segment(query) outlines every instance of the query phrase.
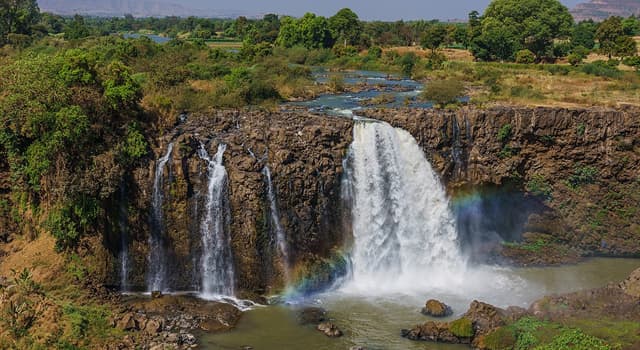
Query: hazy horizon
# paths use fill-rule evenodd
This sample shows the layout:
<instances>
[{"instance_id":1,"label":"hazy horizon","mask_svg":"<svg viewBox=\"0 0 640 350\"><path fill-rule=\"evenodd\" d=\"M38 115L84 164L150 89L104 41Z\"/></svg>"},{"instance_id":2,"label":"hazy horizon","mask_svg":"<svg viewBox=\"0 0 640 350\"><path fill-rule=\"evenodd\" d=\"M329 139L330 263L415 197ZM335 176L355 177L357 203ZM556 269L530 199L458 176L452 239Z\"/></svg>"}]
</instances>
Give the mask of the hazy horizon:
<instances>
[{"instance_id":1,"label":"hazy horizon","mask_svg":"<svg viewBox=\"0 0 640 350\"><path fill-rule=\"evenodd\" d=\"M341 8L348 7L356 12L363 20L390 20L439 19L443 20L467 18L468 13L474 10L482 12L491 0L450 0L444 3L440 1L428 0L401 0L380 2L375 4L352 0L341 1L335 0L328 0L321 2L316 1L276 0L266 2L262 0L235 0L232 5L228 3L217 5L217 1L197 0L183 0L180 5L203 9L238 11L245 12L249 14L274 13L285 15L300 16L307 12L311 12L325 16L331 16ZM571 8L577 4L588 0L560 0L564 5ZM174 2L169 0L165 2Z\"/></svg>"}]
</instances>

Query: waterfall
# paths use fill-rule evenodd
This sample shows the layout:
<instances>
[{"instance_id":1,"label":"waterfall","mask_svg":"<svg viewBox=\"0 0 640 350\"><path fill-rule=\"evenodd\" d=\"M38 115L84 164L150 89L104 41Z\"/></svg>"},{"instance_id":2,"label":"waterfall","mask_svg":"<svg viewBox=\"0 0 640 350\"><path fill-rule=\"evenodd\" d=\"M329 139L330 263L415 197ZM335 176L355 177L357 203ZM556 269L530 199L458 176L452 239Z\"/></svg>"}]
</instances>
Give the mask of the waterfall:
<instances>
[{"instance_id":1,"label":"waterfall","mask_svg":"<svg viewBox=\"0 0 640 350\"><path fill-rule=\"evenodd\" d=\"M269 201L272 226L272 233L275 233L275 239L278 250L283 263L283 268L285 276L285 283L290 283L290 267L288 243L287 244L285 233L281 225L280 220L275 191L273 185L270 169L267 164L264 168L262 172L265 177L267 185L267 196Z\"/></svg>"},{"instance_id":2,"label":"waterfall","mask_svg":"<svg viewBox=\"0 0 640 350\"><path fill-rule=\"evenodd\" d=\"M170 142L166 154L157 161L153 186L152 202L151 225L152 230L149 239L149 259L147 285L148 291L163 291L167 288L166 283L166 276L167 272L163 217L163 197L164 169L172 154L173 150L174 144Z\"/></svg>"},{"instance_id":3,"label":"waterfall","mask_svg":"<svg viewBox=\"0 0 640 350\"><path fill-rule=\"evenodd\" d=\"M129 248L128 250L129 240L128 227L127 222L128 214L126 198L126 185L123 183L120 187L119 215L118 220L120 235L120 242L121 246L120 253L120 287L122 292L127 292L129 287L128 280L130 267L129 254Z\"/></svg>"},{"instance_id":4,"label":"waterfall","mask_svg":"<svg viewBox=\"0 0 640 350\"><path fill-rule=\"evenodd\" d=\"M234 272L232 255L230 247L229 226L229 211L227 197L227 173L223 163L223 156L227 145L221 144L212 160L203 144L199 149L198 156L207 162L207 170L208 182L204 216L201 222L200 229L203 251L201 259L202 275L201 295L206 298L214 298L220 296L234 296Z\"/></svg>"},{"instance_id":5,"label":"waterfall","mask_svg":"<svg viewBox=\"0 0 640 350\"><path fill-rule=\"evenodd\" d=\"M465 264L459 249L455 224L443 186L414 138L406 131L394 128L387 123L358 120L354 126L354 140L350 149L346 172L348 190L343 190L343 195L351 196L353 244L351 256L352 266L350 286L359 290L378 291L386 289L401 290L411 289L419 286L433 288L446 287L450 278L461 271Z\"/></svg>"}]
</instances>

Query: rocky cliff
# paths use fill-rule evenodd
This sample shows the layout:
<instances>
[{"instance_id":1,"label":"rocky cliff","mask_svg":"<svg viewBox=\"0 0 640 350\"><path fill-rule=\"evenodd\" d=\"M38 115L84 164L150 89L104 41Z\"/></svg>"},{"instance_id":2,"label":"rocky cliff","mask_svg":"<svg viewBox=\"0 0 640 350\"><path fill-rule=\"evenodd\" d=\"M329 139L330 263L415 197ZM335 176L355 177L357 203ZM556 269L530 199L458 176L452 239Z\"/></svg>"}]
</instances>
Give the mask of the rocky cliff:
<instances>
[{"instance_id":1,"label":"rocky cliff","mask_svg":"<svg viewBox=\"0 0 640 350\"><path fill-rule=\"evenodd\" d=\"M512 108L498 107L488 110L465 108L455 111L405 109L367 111L368 116L407 130L415 137L447 185L464 245L474 257L502 256L521 264L550 264L574 261L585 255L631 256L640 254L640 224L637 204L640 200L640 123L636 109L606 110L602 109ZM158 141L155 159L162 157L171 141L175 149L165 170L163 211L166 224L170 285L177 289L196 289L199 282L200 227L206 190L206 163L196 153L203 143L211 156L221 142L227 145L224 161L228 174L229 227L238 291L260 294L278 290L284 283L284 264L276 249L263 168L270 166L282 224L290 247L293 280L312 284L304 287L316 288L345 270L345 262L340 252L349 238L349 212L340 196L343 161L352 139L352 121L336 117L312 115L301 111L277 112L216 111L206 115L192 116ZM104 278L118 286L118 257L121 249L121 227L127 227L128 250L132 260L128 283L133 289L145 287L150 226L150 207L155 165L153 160L136 171L126 184L126 224L114 225L106 240L112 254ZM503 240L517 242L502 245Z\"/></svg>"},{"instance_id":2,"label":"rocky cliff","mask_svg":"<svg viewBox=\"0 0 640 350\"><path fill-rule=\"evenodd\" d=\"M168 143L174 142L174 150L165 170L163 211L167 238L170 285L177 289L192 290L199 284L200 222L202 218L207 184L207 164L196 153L203 143L210 155L215 154L218 144L223 143L227 145L223 163L228 173L228 197L230 212L230 235L238 290L262 293L283 286L284 264L278 256L272 231L265 178L262 172L266 165L271 169L281 223L285 230L291 253L290 262L302 279L310 266L320 265L342 246L343 237L340 194L342 162L351 140L351 122L343 119L315 116L304 113L282 113L219 111L207 115L189 116L187 121L159 140L156 152L156 160L165 154ZM134 288L144 288L148 251L148 240L150 229L150 208L155 166L155 161L136 171L128 187L129 214L127 225L131 239L128 249L133 261L129 284ZM111 242L114 253L121 249L117 232ZM112 264L117 271L119 262L114 259Z\"/></svg>"}]
</instances>

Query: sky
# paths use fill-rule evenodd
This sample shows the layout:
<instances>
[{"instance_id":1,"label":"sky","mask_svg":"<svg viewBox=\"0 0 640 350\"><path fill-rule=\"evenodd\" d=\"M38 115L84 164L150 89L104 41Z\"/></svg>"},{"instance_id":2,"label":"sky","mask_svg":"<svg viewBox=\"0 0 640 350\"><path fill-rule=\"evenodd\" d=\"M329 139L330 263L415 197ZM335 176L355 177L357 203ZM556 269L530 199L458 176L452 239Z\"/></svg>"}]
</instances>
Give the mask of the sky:
<instances>
[{"instance_id":1,"label":"sky","mask_svg":"<svg viewBox=\"0 0 640 350\"><path fill-rule=\"evenodd\" d=\"M439 19L443 20L452 19L466 19L469 12L477 10L481 13L491 0L377 0L373 1L357 0L234 0L181 0L181 4L196 8L238 11L249 14L256 14L273 13L300 16L307 12L311 12L325 16L331 16L341 8L348 7L355 11L362 20L384 20ZM560 0L570 9L578 3L588 0Z\"/></svg>"}]
</instances>

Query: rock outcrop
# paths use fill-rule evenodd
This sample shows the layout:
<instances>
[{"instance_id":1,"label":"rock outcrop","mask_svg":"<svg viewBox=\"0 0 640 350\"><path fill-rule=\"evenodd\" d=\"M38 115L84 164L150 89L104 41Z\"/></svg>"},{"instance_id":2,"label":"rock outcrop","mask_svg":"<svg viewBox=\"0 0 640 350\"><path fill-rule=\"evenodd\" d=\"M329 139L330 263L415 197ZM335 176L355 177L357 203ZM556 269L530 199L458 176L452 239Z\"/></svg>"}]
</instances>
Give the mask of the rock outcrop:
<instances>
[{"instance_id":1,"label":"rock outcrop","mask_svg":"<svg viewBox=\"0 0 640 350\"><path fill-rule=\"evenodd\" d=\"M173 141L174 149L165 170L163 214L166 228L169 285L176 290L194 290L199 286L199 256L201 251L200 224L203 212L207 183L206 164L196 153L203 143L210 155L215 154L218 144L227 144L223 162L228 174L229 225L237 288L245 297L284 285L284 265L279 256L273 236L263 168L269 165L279 208L280 222L284 229L291 254L289 263L298 280L305 279L308 272L323 268L324 262L343 246L344 232L342 225L344 211L341 206L340 187L343 159L352 139L351 120L310 115L304 112L285 112L279 113L236 111L217 111L207 115L191 116L169 134L160 139L156 159L165 153L168 144ZM128 249L133 261L129 284L133 287L144 288L148 251L149 215L155 164L152 162L135 173L130 185L129 205L137 209L129 216L130 238ZM111 239L115 250L119 249L120 240L116 237ZM317 287L328 281L319 280ZM325 273L329 279L332 272Z\"/></svg>"},{"instance_id":2,"label":"rock outcrop","mask_svg":"<svg viewBox=\"0 0 640 350\"><path fill-rule=\"evenodd\" d=\"M423 315L434 317L446 317L452 315L453 311L450 306L447 305L437 300L431 299L426 302L425 307L421 311Z\"/></svg>"}]
</instances>

